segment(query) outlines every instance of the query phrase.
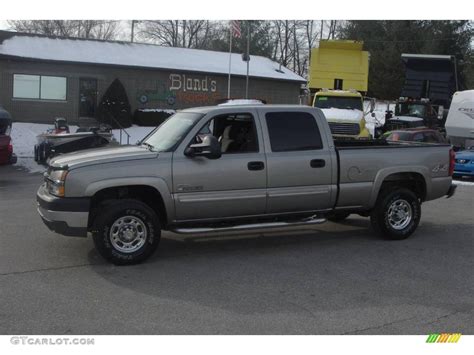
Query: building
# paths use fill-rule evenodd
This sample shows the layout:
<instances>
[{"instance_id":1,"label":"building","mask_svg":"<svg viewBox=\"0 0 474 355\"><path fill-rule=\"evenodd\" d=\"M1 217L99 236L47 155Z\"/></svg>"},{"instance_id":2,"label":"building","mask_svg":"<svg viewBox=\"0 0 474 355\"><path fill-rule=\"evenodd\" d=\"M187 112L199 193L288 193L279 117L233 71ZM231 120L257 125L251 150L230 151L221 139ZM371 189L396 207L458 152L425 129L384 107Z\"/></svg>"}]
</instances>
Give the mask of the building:
<instances>
[{"instance_id":1,"label":"building","mask_svg":"<svg viewBox=\"0 0 474 355\"><path fill-rule=\"evenodd\" d=\"M50 123L55 117L64 117L70 122L79 122L80 118L94 117L103 94L115 79L119 79L125 89L133 112L137 109L179 109L196 106L213 105L219 100L227 97L229 53L123 42L52 37L4 31L0 31L0 104L11 113L15 121L38 122ZM270 59L258 56L250 56L249 97L263 99L269 103L298 104L301 84L306 83L305 79ZM233 54L231 62L231 98L241 98L245 97L245 86L246 64L240 54Z\"/></svg>"}]
</instances>

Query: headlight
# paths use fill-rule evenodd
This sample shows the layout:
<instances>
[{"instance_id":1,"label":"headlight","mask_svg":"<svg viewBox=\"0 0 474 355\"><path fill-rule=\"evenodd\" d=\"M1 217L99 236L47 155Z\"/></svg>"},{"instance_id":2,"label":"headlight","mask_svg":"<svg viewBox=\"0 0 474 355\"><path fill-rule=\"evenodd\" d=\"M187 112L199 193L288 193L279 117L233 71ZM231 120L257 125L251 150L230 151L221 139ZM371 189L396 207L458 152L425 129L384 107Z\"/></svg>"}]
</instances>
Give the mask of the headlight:
<instances>
[{"instance_id":1,"label":"headlight","mask_svg":"<svg viewBox=\"0 0 474 355\"><path fill-rule=\"evenodd\" d=\"M56 196L60 197L64 197L65 193L65 180L68 173L68 171L66 170L52 170L46 178L47 188L49 193Z\"/></svg>"}]
</instances>

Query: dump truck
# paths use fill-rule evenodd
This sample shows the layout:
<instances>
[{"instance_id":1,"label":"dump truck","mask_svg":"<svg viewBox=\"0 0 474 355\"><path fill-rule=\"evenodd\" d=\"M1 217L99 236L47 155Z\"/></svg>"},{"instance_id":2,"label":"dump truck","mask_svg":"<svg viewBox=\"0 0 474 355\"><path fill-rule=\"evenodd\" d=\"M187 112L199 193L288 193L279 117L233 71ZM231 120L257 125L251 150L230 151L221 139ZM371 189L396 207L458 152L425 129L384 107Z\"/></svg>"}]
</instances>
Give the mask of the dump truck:
<instances>
[{"instance_id":1,"label":"dump truck","mask_svg":"<svg viewBox=\"0 0 474 355\"><path fill-rule=\"evenodd\" d=\"M368 139L373 135L366 126L364 107L364 96L368 89L369 52L363 50L363 42L351 41L328 41L320 41L319 47L312 49L309 76L309 87L312 98L311 105L322 110L328 122L334 137L338 139Z\"/></svg>"},{"instance_id":2,"label":"dump truck","mask_svg":"<svg viewBox=\"0 0 474 355\"><path fill-rule=\"evenodd\" d=\"M442 55L406 54L400 55L405 68L405 78L400 97L396 102L395 113L391 112L388 113L384 129L386 131L403 128L407 128L415 122L421 125L435 129L443 130L453 94L457 91L458 85L456 59L453 55Z\"/></svg>"}]
</instances>

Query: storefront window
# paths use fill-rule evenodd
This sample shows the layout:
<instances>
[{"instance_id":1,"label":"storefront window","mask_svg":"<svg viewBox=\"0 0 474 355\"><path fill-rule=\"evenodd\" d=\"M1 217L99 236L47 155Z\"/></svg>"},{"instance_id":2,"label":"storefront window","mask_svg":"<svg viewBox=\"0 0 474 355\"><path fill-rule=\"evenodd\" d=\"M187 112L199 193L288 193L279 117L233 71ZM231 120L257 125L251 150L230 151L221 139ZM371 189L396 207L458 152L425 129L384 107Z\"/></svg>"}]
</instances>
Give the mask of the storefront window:
<instances>
[{"instance_id":1,"label":"storefront window","mask_svg":"<svg viewBox=\"0 0 474 355\"><path fill-rule=\"evenodd\" d=\"M34 75L22 75L14 74L13 97L16 98L40 99L40 76Z\"/></svg>"},{"instance_id":2,"label":"storefront window","mask_svg":"<svg viewBox=\"0 0 474 355\"><path fill-rule=\"evenodd\" d=\"M13 93L13 98L30 99L53 100L66 101L67 84L67 80L65 77L45 76L34 75L14 74Z\"/></svg>"}]
</instances>

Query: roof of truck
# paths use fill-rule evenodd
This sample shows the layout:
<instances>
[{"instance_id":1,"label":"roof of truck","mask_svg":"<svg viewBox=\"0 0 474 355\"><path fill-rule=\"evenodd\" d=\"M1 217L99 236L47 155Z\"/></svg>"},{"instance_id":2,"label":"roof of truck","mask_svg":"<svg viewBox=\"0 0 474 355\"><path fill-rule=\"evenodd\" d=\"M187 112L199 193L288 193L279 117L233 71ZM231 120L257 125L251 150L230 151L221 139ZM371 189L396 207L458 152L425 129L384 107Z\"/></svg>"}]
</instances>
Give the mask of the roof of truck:
<instances>
[{"instance_id":1,"label":"roof of truck","mask_svg":"<svg viewBox=\"0 0 474 355\"><path fill-rule=\"evenodd\" d=\"M319 91L314 95L319 96L328 96L347 97L356 97L361 98L362 96L358 91L346 90L334 90L324 89Z\"/></svg>"}]
</instances>

